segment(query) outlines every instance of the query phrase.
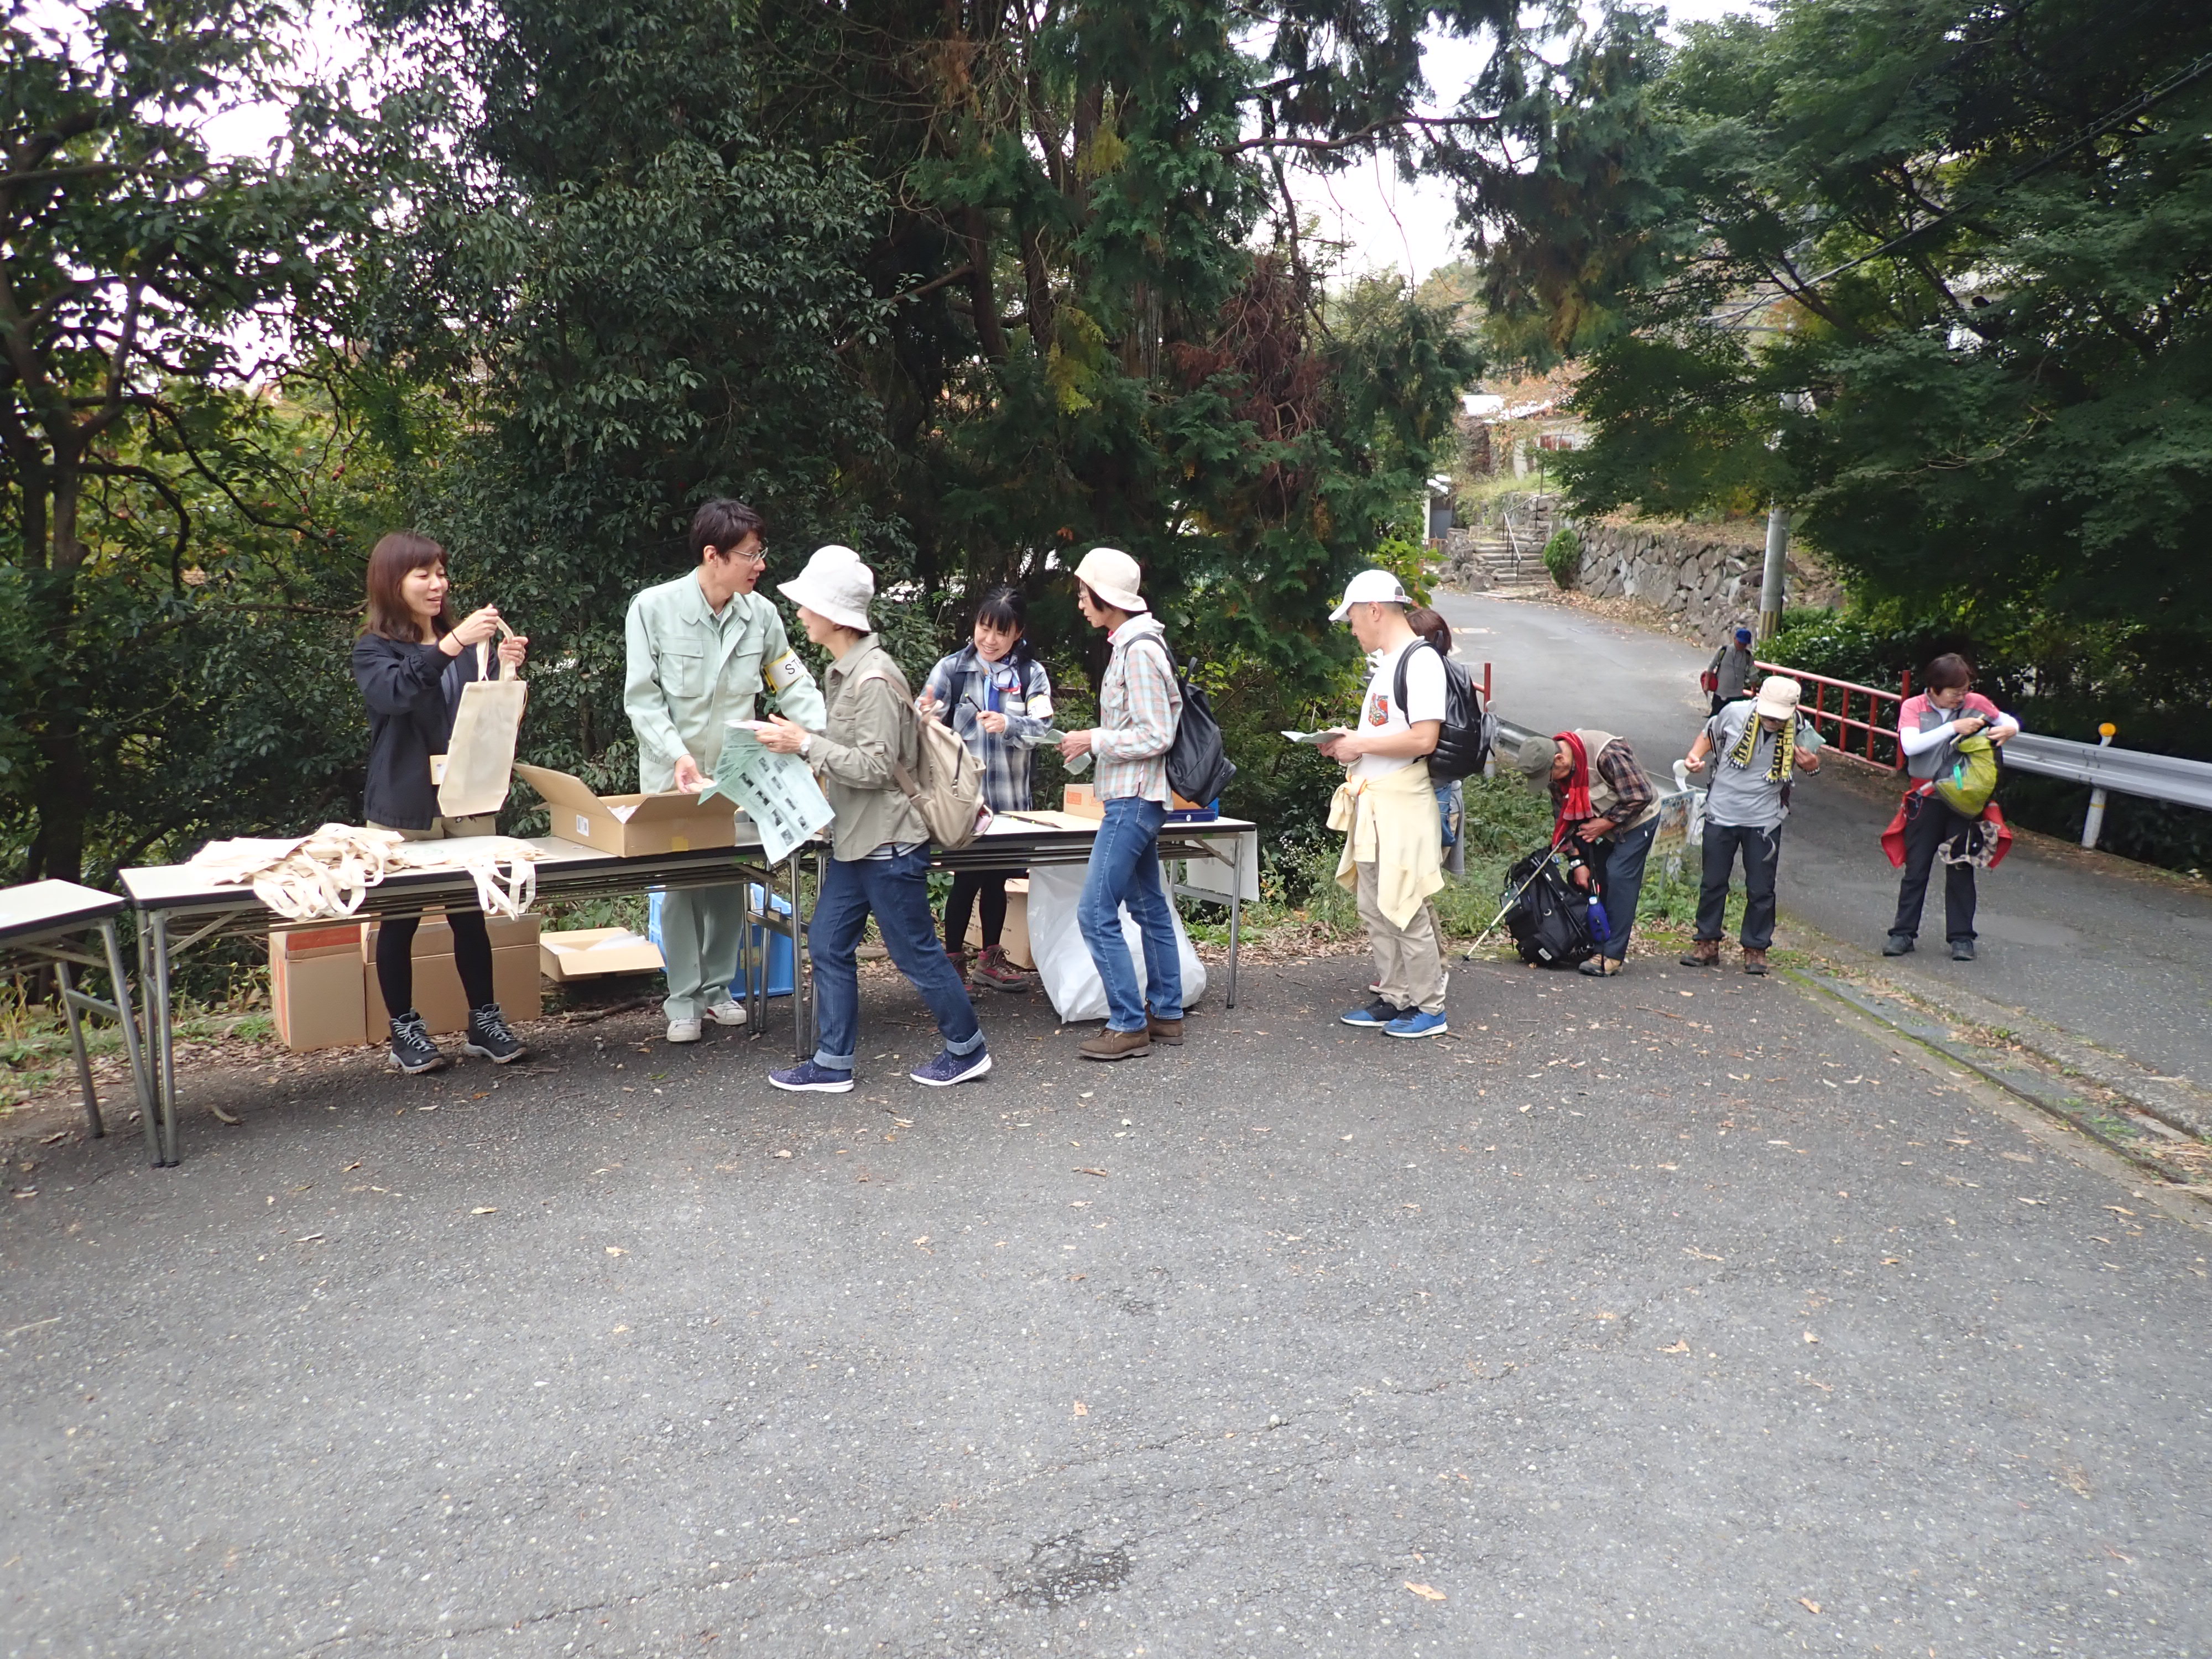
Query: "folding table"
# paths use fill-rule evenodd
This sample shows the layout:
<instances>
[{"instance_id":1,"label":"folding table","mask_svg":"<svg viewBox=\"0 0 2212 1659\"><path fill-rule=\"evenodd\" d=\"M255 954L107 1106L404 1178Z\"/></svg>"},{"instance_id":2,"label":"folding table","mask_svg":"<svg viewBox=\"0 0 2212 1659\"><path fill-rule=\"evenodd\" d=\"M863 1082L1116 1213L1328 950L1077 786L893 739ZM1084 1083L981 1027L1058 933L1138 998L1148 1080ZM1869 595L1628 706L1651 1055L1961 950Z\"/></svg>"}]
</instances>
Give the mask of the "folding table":
<instances>
[{"instance_id":1,"label":"folding table","mask_svg":"<svg viewBox=\"0 0 2212 1659\"><path fill-rule=\"evenodd\" d=\"M54 967L81 1083L90 1133L96 1138L106 1134L80 1019L81 1013L100 1013L117 1021L122 1030L126 1058L133 1078L149 1152L155 1152L155 1129L147 1067L130 1005L129 984L123 969L114 919L126 908L124 899L68 882L45 880L0 890L0 971L12 971L29 964ZM115 994L112 1001L94 997L72 983L71 965L106 969ZM105 960L89 954L88 935L98 934Z\"/></svg>"}]
</instances>

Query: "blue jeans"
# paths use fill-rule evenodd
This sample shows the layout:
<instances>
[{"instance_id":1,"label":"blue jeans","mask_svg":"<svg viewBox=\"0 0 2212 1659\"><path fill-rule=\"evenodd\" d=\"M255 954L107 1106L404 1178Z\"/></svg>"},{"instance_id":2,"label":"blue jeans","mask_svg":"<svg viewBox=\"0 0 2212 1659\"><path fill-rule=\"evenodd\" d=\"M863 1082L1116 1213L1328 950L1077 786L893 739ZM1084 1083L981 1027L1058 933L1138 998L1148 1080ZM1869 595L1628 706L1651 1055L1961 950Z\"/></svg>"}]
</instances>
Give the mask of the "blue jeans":
<instances>
[{"instance_id":1,"label":"blue jeans","mask_svg":"<svg viewBox=\"0 0 2212 1659\"><path fill-rule=\"evenodd\" d=\"M1601 899L1609 925L1609 938L1600 948L1600 953L1616 963L1625 961L1644 880L1646 861L1656 834L1657 819L1596 845L1588 860L1600 884Z\"/></svg>"},{"instance_id":2,"label":"blue jeans","mask_svg":"<svg viewBox=\"0 0 2212 1659\"><path fill-rule=\"evenodd\" d=\"M857 1047L858 993L856 951L872 912L893 962L919 992L933 1015L948 1052L964 1056L982 1049L985 1041L968 994L941 949L929 900L927 848L921 848L889 860L830 860L807 931L818 1023L816 1064L831 1070L852 1071Z\"/></svg>"},{"instance_id":3,"label":"blue jeans","mask_svg":"<svg viewBox=\"0 0 2212 1659\"><path fill-rule=\"evenodd\" d=\"M1169 903L1162 882L1158 842L1166 813L1165 805L1132 796L1106 801L1078 910L1079 927L1102 981L1109 1005L1108 1029L1124 1032L1147 1030L1146 1003L1154 1018L1180 1020L1183 1012L1179 956ZM1141 994L1118 913L1125 903L1139 927L1143 943L1147 985Z\"/></svg>"}]
</instances>

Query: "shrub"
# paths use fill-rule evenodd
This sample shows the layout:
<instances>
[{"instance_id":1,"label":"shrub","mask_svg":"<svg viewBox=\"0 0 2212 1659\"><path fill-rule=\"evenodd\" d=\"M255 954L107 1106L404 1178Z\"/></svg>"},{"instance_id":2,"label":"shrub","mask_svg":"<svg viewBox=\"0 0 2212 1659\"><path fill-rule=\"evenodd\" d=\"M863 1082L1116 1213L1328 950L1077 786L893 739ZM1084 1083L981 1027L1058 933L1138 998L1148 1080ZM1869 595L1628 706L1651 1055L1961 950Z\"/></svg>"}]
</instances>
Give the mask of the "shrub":
<instances>
[{"instance_id":1,"label":"shrub","mask_svg":"<svg viewBox=\"0 0 2212 1659\"><path fill-rule=\"evenodd\" d=\"M1542 550L1541 559L1559 588L1571 588L1577 575L1582 550L1578 537L1571 527L1562 527L1554 532Z\"/></svg>"}]
</instances>

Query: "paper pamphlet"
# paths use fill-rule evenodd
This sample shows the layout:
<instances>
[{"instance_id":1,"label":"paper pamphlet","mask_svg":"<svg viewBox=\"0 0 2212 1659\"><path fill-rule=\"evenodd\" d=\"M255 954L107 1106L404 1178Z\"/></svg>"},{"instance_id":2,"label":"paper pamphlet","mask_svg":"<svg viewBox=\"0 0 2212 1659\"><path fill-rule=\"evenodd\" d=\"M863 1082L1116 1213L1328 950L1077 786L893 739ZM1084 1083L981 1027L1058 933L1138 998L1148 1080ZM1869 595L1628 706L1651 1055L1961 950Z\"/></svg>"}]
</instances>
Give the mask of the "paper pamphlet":
<instances>
[{"instance_id":1,"label":"paper pamphlet","mask_svg":"<svg viewBox=\"0 0 2212 1659\"><path fill-rule=\"evenodd\" d=\"M714 782L702 795L702 800L718 794L743 808L761 833L764 854L770 864L781 862L796 848L833 821L835 816L805 759L763 748L750 726L733 722L727 726Z\"/></svg>"},{"instance_id":2,"label":"paper pamphlet","mask_svg":"<svg viewBox=\"0 0 2212 1659\"><path fill-rule=\"evenodd\" d=\"M1281 735L1294 743L1310 745L1318 745L1336 737L1347 735L1346 729L1341 727L1311 732L1304 732L1289 729L1281 729Z\"/></svg>"}]
</instances>

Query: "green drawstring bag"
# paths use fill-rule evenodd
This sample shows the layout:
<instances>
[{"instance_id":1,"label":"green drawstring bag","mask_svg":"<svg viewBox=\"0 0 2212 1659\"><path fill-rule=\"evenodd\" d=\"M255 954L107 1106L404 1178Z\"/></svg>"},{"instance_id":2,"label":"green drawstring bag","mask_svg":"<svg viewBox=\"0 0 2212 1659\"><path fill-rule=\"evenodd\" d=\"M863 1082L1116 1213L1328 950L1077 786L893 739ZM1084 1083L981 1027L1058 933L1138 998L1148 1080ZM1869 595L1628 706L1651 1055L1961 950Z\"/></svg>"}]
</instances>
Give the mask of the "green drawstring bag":
<instances>
[{"instance_id":1,"label":"green drawstring bag","mask_svg":"<svg viewBox=\"0 0 2212 1659\"><path fill-rule=\"evenodd\" d=\"M1936 793L1961 817L1978 820L1986 808L1998 781L1999 765L1995 747L1987 737L1978 732L1958 741L1951 765L1935 780Z\"/></svg>"}]
</instances>

